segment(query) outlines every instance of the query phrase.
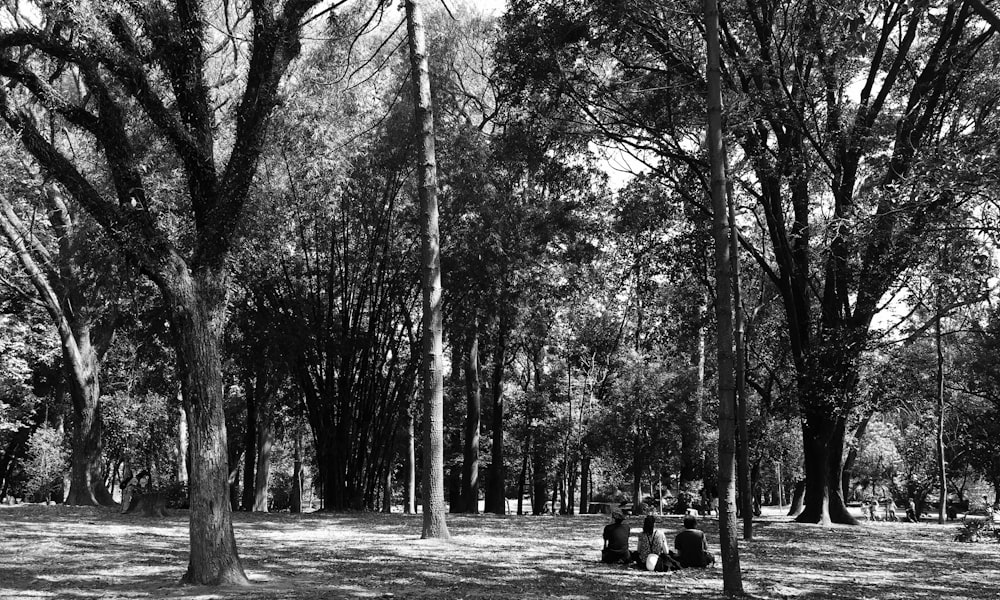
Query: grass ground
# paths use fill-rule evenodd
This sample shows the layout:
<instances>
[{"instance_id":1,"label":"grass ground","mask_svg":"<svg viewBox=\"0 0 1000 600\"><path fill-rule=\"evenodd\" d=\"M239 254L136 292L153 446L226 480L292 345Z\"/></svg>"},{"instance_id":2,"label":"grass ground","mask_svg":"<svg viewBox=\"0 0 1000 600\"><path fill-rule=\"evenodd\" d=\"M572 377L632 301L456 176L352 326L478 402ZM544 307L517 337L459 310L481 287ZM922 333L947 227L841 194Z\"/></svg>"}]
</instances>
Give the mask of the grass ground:
<instances>
[{"instance_id":1,"label":"grass ground","mask_svg":"<svg viewBox=\"0 0 1000 600\"><path fill-rule=\"evenodd\" d=\"M450 542L420 540L420 516L368 514L236 514L236 536L251 587L217 589L177 585L187 563L187 512L174 510L166 519L152 519L99 509L24 505L0 508L0 600L65 598L306 599L329 598L510 599L721 598L721 568L657 574L603 565L597 562L605 516L543 517L449 516ZM1000 545L952 542L958 524L866 523L859 527L797 525L781 515L767 514L755 524L754 541L739 543L745 590L756 599L995 599L1000 597ZM703 520L714 553L718 555L717 521ZM670 536L680 528L680 517L664 517L661 525ZM633 516L630 525L637 534L641 521Z\"/></svg>"}]
</instances>

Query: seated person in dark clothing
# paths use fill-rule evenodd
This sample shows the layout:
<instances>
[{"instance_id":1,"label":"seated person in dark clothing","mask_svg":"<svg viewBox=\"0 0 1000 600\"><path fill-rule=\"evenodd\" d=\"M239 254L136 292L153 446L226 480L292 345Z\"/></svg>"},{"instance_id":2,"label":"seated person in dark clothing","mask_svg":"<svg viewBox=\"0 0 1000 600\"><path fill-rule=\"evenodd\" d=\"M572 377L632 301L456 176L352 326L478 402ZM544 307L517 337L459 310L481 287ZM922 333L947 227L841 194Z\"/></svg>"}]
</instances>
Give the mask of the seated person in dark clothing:
<instances>
[{"instance_id":1,"label":"seated person in dark clothing","mask_svg":"<svg viewBox=\"0 0 1000 600\"><path fill-rule=\"evenodd\" d=\"M675 538L675 551L671 551L671 555L683 567L692 567L703 568L715 563L714 556L708 552L706 539L704 533L697 528L697 519L692 515L687 515L684 519L684 528Z\"/></svg>"},{"instance_id":2,"label":"seated person in dark clothing","mask_svg":"<svg viewBox=\"0 0 1000 600\"><path fill-rule=\"evenodd\" d=\"M608 524L603 530L604 546L602 553L601 562L614 564L616 563L629 564L631 557L629 550L629 544L630 528L623 523L624 519L623 513L619 510L615 510L612 514L613 523Z\"/></svg>"}]
</instances>

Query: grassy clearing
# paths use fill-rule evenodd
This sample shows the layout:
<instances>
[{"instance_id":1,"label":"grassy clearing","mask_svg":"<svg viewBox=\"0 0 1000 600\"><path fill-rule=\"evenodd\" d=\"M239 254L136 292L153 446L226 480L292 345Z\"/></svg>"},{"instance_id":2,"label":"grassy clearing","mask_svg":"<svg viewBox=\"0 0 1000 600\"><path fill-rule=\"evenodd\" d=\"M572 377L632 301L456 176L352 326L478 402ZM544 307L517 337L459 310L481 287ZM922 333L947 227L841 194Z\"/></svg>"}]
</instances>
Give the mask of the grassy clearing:
<instances>
[{"instance_id":1,"label":"grassy clearing","mask_svg":"<svg viewBox=\"0 0 1000 600\"><path fill-rule=\"evenodd\" d=\"M177 585L187 563L187 513L175 510L168 518L155 520L98 509L24 505L0 508L0 599L103 598L277 599L350 598L503 599L721 598L721 570L650 573L598 564L603 516L547 517L449 516L452 542L420 540L420 516L369 514L237 514L234 520L243 563L254 585L247 588L203 588ZM1000 545L953 543L957 525L881 523L826 528L798 525L779 515L767 515L755 525L755 541L740 543L746 589L754 598L931 599L997 599ZM717 555L717 522L706 519L703 523ZM670 535L680 528L680 517L664 517L662 526ZM633 517L630 524L636 534L641 520Z\"/></svg>"}]
</instances>

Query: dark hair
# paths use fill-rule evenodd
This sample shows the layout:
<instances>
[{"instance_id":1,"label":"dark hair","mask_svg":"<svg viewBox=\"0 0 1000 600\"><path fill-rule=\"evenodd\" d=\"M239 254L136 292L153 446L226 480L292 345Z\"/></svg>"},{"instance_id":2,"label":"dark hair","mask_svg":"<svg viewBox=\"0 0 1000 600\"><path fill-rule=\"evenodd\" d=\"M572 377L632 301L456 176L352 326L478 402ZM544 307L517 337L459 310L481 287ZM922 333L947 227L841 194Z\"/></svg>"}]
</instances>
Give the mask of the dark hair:
<instances>
[{"instance_id":1,"label":"dark hair","mask_svg":"<svg viewBox=\"0 0 1000 600\"><path fill-rule=\"evenodd\" d=\"M683 524L685 528L689 529L693 529L697 527L697 520L695 516L689 514L684 517Z\"/></svg>"},{"instance_id":2,"label":"dark hair","mask_svg":"<svg viewBox=\"0 0 1000 600\"><path fill-rule=\"evenodd\" d=\"M653 533L656 520L655 515L647 515L644 520L643 525L643 533L647 535L651 535Z\"/></svg>"}]
</instances>

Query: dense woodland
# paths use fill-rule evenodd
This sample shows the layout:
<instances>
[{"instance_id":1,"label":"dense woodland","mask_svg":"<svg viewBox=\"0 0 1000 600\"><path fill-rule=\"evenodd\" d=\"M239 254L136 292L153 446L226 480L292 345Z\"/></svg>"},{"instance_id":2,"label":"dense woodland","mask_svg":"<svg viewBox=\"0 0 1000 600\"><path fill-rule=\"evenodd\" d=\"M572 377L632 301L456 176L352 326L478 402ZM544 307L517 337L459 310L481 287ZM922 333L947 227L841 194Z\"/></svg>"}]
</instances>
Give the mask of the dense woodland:
<instances>
[{"instance_id":1,"label":"dense woodland","mask_svg":"<svg viewBox=\"0 0 1000 600\"><path fill-rule=\"evenodd\" d=\"M722 2L715 22L709 2L646 0L511 0L499 10L471 1L162 0L6 2L0 20L0 497L111 507L130 476L145 471L173 505L191 506L191 582L244 580L229 510L424 511L425 537L448 537L443 511L579 515L599 501L674 511L727 494L728 452L735 449L741 515L749 519L759 503L789 505L802 523L854 523L847 503L892 497L945 520L945 507L1000 494L1000 257L1000 77L999 7L986 0ZM706 138L713 88L719 92L720 136ZM706 69L714 40L718 69Z\"/></svg>"}]
</instances>

